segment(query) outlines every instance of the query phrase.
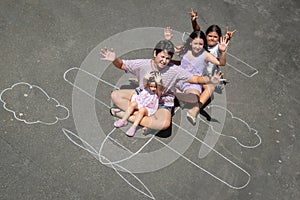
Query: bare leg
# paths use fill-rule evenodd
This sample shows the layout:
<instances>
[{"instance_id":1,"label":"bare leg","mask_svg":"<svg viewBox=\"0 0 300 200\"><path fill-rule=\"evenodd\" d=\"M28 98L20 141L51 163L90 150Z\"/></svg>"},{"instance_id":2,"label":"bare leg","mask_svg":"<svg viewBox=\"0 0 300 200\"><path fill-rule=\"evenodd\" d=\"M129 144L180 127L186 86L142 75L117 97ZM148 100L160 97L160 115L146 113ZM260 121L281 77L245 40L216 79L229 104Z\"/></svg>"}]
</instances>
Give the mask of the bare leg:
<instances>
[{"instance_id":1,"label":"bare leg","mask_svg":"<svg viewBox=\"0 0 300 200\"><path fill-rule=\"evenodd\" d=\"M215 89L215 85L211 84L203 84L203 88L204 90L200 96L199 103L200 104L199 107L201 108L207 101L212 95Z\"/></svg>"},{"instance_id":2,"label":"bare leg","mask_svg":"<svg viewBox=\"0 0 300 200\"><path fill-rule=\"evenodd\" d=\"M135 119L134 122L132 126L135 128L137 127L143 118L143 117L148 115L148 112L146 108L140 108L136 116L135 115Z\"/></svg>"},{"instance_id":3,"label":"bare leg","mask_svg":"<svg viewBox=\"0 0 300 200\"><path fill-rule=\"evenodd\" d=\"M119 89L121 90L116 90L111 93L111 98L114 104L119 108L124 111L127 110L127 109L129 105L131 96L134 91L135 90L129 89Z\"/></svg>"},{"instance_id":4,"label":"bare leg","mask_svg":"<svg viewBox=\"0 0 300 200\"><path fill-rule=\"evenodd\" d=\"M123 122L127 121L130 116L134 111L136 109L138 109L138 105L137 102L131 102L129 106L123 116L122 119Z\"/></svg>"},{"instance_id":5,"label":"bare leg","mask_svg":"<svg viewBox=\"0 0 300 200\"><path fill-rule=\"evenodd\" d=\"M188 110L188 112L192 117L196 117L200 109L198 103L196 103L192 108ZM199 98L200 96L200 92L198 90L194 89L189 89L184 92L189 94L190 93L196 94Z\"/></svg>"},{"instance_id":6,"label":"bare leg","mask_svg":"<svg viewBox=\"0 0 300 200\"><path fill-rule=\"evenodd\" d=\"M154 115L150 116L144 116L140 122L140 125L145 127L157 130L162 130L166 129L170 126L171 122L171 113L169 110L162 108L161 108L157 110L157 111ZM129 121L134 122L134 121L136 117L135 115L132 115L129 117Z\"/></svg>"},{"instance_id":7,"label":"bare leg","mask_svg":"<svg viewBox=\"0 0 300 200\"><path fill-rule=\"evenodd\" d=\"M144 116L140 123L140 125L153 129L158 130L162 130L166 129L170 126L171 122L171 113L169 110L161 108L161 109L156 110L158 111L153 115L149 117L150 116ZM116 90L111 93L111 97L113 102L122 110L126 110L128 107L133 90L121 89L123 90ZM117 112L117 117L121 118L123 117L125 112ZM128 120L132 122L134 122L135 116L131 115Z\"/></svg>"}]
</instances>

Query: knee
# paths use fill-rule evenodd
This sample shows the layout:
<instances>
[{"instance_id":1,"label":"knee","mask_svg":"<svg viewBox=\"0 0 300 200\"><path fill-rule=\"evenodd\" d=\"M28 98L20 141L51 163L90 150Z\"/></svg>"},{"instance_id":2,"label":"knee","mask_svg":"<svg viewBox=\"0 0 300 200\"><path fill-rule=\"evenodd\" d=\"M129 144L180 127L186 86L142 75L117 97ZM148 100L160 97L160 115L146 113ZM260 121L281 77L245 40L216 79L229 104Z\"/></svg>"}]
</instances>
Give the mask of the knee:
<instances>
[{"instance_id":1,"label":"knee","mask_svg":"<svg viewBox=\"0 0 300 200\"><path fill-rule=\"evenodd\" d=\"M144 108L140 108L139 110L140 111L138 112L143 114L147 112L147 109L143 107Z\"/></svg>"},{"instance_id":2,"label":"knee","mask_svg":"<svg viewBox=\"0 0 300 200\"><path fill-rule=\"evenodd\" d=\"M213 93L215 89L215 85L211 84L207 84L204 88L204 91L211 93Z\"/></svg>"},{"instance_id":3,"label":"knee","mask_svg":"<svg viewBox=\"0 0 300 200\"><path fill-rule=\"evenodd\" d=\"M165 130L169 128L171 124L171 121L169 120L164 120L161 125L161 127L162 125L161 130Z\"/></svg>"},{"instance_id":4,"label":"knee","mask_svg":"<svg viewBox=\"0 0 300 200\"><path fill-rule=\"evenodd\" d=\"M118 96L118 90L115 90L111 92L111 98L114 103L118 98L119 94Z\"/></svg>"}]
</instances>

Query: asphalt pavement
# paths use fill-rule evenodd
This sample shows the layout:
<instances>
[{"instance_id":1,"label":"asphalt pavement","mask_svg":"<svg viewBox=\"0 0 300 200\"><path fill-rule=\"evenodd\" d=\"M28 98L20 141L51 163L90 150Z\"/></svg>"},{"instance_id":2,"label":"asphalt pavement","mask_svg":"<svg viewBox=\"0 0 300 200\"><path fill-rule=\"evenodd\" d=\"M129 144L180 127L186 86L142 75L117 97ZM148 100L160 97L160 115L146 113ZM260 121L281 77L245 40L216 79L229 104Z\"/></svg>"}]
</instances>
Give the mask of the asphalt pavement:
<instances>
[{"instance_id":1,"label":"asphalt pavement","mask_svg":"<svg viewBox=\"0 0 300 200\"><path fill-rule=\"evenodd\" d=\"M300 58L299 37L300 1L290 0L259 1L234 0L174 1L118 0L84 1L73 0L59 1L32 0L20 1L1 0L0 5L0 46L1 50L0 77L0 199L65 199L94 199L109 200L113 199L202 200L300 200L300 145L299 138L300 96L298 79ZM174 30L174 44L180 44L192 29L188 12L192 8L196 9L199 15L198 20L203 31L211 24L219 24L224 34L227 26L230 30L237 29L227 51L227 65L221 68L230 83L219 86L211 103L205 107L198 117L196 126L192 126L186 119L187 108L177 108L170 129L156 134L143 135L140 129L132 139L123 134L127 127L118 130L113 128L114 119L109 113L111 91L120 88L133 88L135 84L127 74L113 67L110 63L100 60L100 49L106 47L114 49L119 56L125 59L152 58L152 49L157 41L163 38L163 28L169 26Z\"/></svg>"}]
</instances>

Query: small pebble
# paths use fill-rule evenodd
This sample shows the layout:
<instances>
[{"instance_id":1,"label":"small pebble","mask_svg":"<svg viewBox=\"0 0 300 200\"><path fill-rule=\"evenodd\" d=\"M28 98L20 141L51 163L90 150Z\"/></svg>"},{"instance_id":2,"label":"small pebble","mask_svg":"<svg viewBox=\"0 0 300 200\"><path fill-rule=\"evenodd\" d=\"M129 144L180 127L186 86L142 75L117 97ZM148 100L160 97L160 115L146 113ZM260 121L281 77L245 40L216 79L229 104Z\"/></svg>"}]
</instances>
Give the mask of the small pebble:
<instances>
[{"instance_id":1,"label":"small pebble","mask_svg":"<svg viewBox=\"0 0 300 200\"><path fill-rule=\"evenodd\" d=\"M247 193L250 195L251 195L251 192Z\"/></svg>"},{"instance_id":2,"label":"small pebble","mask_svg":"<svg viewBox=\"0 0 300 200\"><path fill-rule=\"evenodd\" d=\"M271 173L267 173L268 176L271 176Z\"/></svg>"},{"instance_id":3,"label":"small pebble","mask_svg":"<svg viewBox=\"0 0 300 200\"><path fill-rule=\"evenodd\" d=\"M280 160L277 161L280 163L282 163L282 161Z\"/></svg>"},{"instance_id":4,"label":"small pebble","mask_svg":"<svg viewBox=\"0 0 300 200\"><path fill-rule=\"evenodd\" d=\"M280 113L278 113L278 116L282 116L282 114Z\"/></svg>"},{"instance_id":5,"label":"small pebble","mask_svg":"<svg viewBox=\"0 0 300 200\"><path fill-rule=\"evenodd\" d=\"M274 120L277 120L277 118L274 118Z\"/></svg>"},{"instance_id":6,"label":"small pebble","mask_svg":"<svg viewBox=\"0 0 300 200\"><path fill-rule=\"evenodd\" d=\"M281 131L277 130L275 131L278 133Z\"/></svg>"},{"instance_id":7,"label":"small pebble","mask_svg":"<svg viewBox=\"0 0 300 200\"><path fill-rule=\"evenodd\" d=\"M23 116L23 113L19 113L19 116Z\"/></svg>"},{"instance_id":8,"label":"small pebble","mask_svg":"<svg viewBox=\"0 0 300 200\"><path fill-rule=\"evenodd\" d=\"M276 140L276 143L280 143L280 141L278 140Z\"/></svg>"},{"instance_id":9,"label":"small pebble","mask_svg":"<svg viewBox=\"0 0 300 200\"><path fill-rule=\"evenodd\" d=\"M24 94L25 97L28 97L28 94Z\"/></svg>"}]
</instances>

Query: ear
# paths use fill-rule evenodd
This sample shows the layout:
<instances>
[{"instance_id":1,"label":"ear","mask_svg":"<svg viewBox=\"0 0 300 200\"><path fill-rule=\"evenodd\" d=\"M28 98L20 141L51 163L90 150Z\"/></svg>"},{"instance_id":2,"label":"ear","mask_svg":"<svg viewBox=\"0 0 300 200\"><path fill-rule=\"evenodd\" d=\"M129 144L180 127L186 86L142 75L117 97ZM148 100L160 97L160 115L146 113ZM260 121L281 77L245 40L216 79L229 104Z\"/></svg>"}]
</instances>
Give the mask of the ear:
<instances>
[{"instance_id":1,"label":"ear","mask_svg":"<svg viewBox=\"0 0 300 200\"><path fill-rule=\"evenodd\" d=\"M153 56L156 57L156 50L153 51Z\"/></svg>"}]
</instances>

